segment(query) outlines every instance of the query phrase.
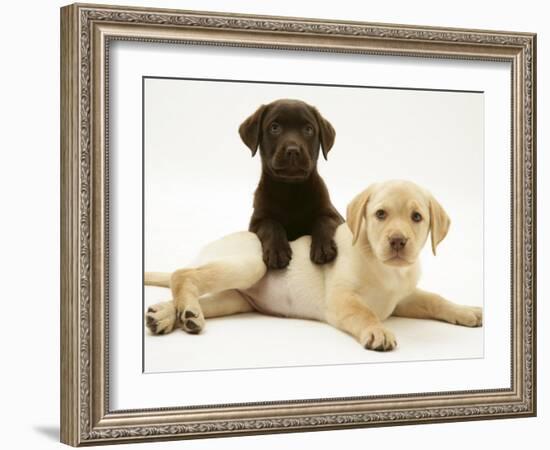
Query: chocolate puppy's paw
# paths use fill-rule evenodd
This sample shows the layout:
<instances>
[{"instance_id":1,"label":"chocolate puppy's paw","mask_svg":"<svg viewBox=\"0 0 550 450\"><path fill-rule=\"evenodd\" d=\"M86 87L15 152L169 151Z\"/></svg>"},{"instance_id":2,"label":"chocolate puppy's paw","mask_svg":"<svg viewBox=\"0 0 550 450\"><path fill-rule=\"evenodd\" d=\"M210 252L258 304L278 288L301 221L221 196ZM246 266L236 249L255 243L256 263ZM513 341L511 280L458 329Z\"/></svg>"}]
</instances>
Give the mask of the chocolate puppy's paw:
<instances>
[{"instance_id":1,"label":"chocolate puppy's paw","mask_svg":"<svg viewBox=\"0 0 550 450\"><path fill-rule=\"evenodd\" d=\"M269 269L281 269L286 268L289 264L292 257L292 252L288 242L282 244L265 246L263 250L263 258L264 262Z\"/></svg>"},{"instance_id":2,"label":"chocolate puppy's paw","mask_svg":"<svg viewBox=\"0 0 550 450\"><path fill-rule=\"evenodd\" d=\"M313 263L318 264L323 264L331 262L336 258L337 254L337 247L335 241L331 239L326 241L312 241L310 252L310 258Z\"/></svg>"}]
</instances>

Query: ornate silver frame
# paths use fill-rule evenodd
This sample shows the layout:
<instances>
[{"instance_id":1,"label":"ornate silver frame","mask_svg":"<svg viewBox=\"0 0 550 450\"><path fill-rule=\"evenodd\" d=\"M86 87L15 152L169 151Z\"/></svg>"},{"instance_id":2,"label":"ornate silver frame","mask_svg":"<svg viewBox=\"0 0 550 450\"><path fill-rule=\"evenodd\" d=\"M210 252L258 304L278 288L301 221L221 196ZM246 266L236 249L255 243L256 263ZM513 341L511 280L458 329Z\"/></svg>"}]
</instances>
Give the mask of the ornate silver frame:
<instances>
[{"instance_id":1,"label":"ornate silver frame","mask_svg":"<svg viewBox=\"0 0 550 450\"><path fill-rule=\"evenodd\" d=\"M531 416L536 414L536 150L535 110L536 98L536 34L425 27L216 13L75 4L61 8L61 405L61 441L74 446L154 440L302 431L342 428ZM108 308L105 293L109 281L105 263L108 252L106 229L108 199L106 195L108 152L108 123L106 71L110 42L116 39L228 46L414 56L418 57L508 61L512 67L511 99L512 103L512 303L512 382L509 389L400 395L382 397L280 402L186 408L126 411L110 411L108 395L108 335L106 331Z\"/></svg>"}]
</instances>

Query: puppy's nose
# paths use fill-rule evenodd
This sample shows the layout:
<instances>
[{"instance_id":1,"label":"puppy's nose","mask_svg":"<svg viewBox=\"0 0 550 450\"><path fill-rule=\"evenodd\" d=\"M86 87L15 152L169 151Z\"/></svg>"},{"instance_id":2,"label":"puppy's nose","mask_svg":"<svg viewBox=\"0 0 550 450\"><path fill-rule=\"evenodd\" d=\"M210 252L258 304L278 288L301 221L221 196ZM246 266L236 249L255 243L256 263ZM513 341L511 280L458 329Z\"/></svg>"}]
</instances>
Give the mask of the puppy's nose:
<instances>
[{"instance_id":1,"label":"puppy's nose","mask_svg":"<svg viewBox=\"0 0 550 450\"><path fill-rule=\"evenodd\" d=\"M299 146L292 144L291 145L287 145L285 149L285 154L288 159L297 159L300 153L300 149Z\"/></svg>"},{"instance_id":2,"label":"puppy's nose","mask_svg":"<svg viewBox=\"0 0 550 450\"><path fill-rule=\"evenodd\" d=\"M399 236L394 235L389 237L389 242L392 249L396 251L402 250L405 246L407 242L408 239L403 236L399 235Z\"/></svg>"}]
</instances>

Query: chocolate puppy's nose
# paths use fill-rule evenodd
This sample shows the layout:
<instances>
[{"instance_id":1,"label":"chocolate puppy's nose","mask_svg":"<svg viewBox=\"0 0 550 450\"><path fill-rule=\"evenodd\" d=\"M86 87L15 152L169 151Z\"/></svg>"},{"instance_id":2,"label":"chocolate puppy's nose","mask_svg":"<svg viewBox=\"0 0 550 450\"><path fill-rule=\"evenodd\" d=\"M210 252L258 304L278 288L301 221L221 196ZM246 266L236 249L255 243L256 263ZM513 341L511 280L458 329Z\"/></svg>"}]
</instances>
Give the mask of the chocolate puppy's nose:
<instances>
[{"instance_id":1,"label":"chocolate puppy's nose","mask_svg":"<svg viewBox=\"0 0 550 450\"><path fill-rule=\"evenodd\" d=\"M389 237L389 242L392 249L396 251L402 250L405 246L407 242L408 239L402 236L393 236Z\"/></svg>"},{"instance_id":2,"label":"chocolate puppy's nose","mask_svg":"<svg viewBox=\"0 0 550 450\"><path fill-rule=\"evenodd\" d=\"M300 153L300 148L296 145L292 144L285 147L285 154L287 158L292 159L297 159Z\"/></svg>"}]
</instances>

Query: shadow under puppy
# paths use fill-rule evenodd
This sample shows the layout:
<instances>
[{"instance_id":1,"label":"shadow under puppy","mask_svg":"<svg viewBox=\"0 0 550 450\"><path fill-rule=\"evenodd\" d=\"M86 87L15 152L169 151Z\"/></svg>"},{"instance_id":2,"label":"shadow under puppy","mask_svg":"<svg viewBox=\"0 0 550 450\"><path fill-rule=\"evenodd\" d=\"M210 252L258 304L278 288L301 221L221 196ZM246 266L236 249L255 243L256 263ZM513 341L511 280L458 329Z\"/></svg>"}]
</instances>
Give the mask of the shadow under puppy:
<instances>
[{"instance_id":1,"label":"shadow under puppy","mask_svg":"<svg viewBox=\"0 0 550 450\"><path fill-rule=\"evenodd\" d=\"M262 164L262 174L254 196L254 209L248 229L256 234L262 244L263 260L269 269L281 269L287 267L292 257L292 252L289 242L305 235L311 235L310 260L318 265L334 261L338 252L333 238L337 226L343 223L343 219L332 204L325 184L317 171L317 161L321 147L325 160L335 141L335 129L313 106L299 100L281 99L261 106L240 125L239 134L254 156L259 148Z\"/></svg>"}]
</instances>

